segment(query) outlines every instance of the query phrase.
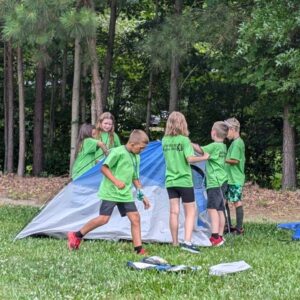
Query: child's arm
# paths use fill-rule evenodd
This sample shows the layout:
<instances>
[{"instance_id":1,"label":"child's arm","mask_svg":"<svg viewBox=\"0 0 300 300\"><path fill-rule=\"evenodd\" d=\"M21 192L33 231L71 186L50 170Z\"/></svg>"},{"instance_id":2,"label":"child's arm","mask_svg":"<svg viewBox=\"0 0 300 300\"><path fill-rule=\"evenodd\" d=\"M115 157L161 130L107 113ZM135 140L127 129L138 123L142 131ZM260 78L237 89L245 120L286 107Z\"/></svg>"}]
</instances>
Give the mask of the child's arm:
<instances>
[{"instance_id":1,"label":"child's arm","mask_svg":"<svg viewBox=\"0 0 300 300\"><path fill-rule=\"evenodd\" d=\"M97 146L98 144L98 147L102 149L102 150L106 157L109 153L109 150L106 145L106 144L101 141L98 141Z\"/></svg>"},{"instance_id":2,"label":"child's arm","mask_svg":"<svg viewBox=\"0 0 300 300\"><path fill-rule=\"evenodd\" d=\"M203 154L204 153L202 149L199 145L200 144L192 143L191 143L194 150L195 151L200 154Z\"/></svg>"},{"instance_id":3,"label":"child's arm","mask_svg":"<svg viewBox=\"0 0 300 300\"><path fill-rule=\"evenodd\" d=\"M187 157L188 164L189 163L196 163L204 160L208 160L209 158L209 154L207 153L203 153L203 155L201 156L191 156Z\"/></svg>"},{"instance_id":4,"label":"child's arm","mask_svg":"<svg viewBox=\"0 0 300 300\"><path fill-rule=\"evenodd\" d=\"M231 165L234 165L239 163L239 160L233 159L226 159L225 162Z\"/></svg>"},{"instance_id":5,"label":"child's arm","mask_svg":"<svg viewBox=\"0 0 300 300\"><path fill-rule=\"evenodd\" d=\"M106 176L118 189L123 189L125 187L125 183L123 181L119 180L113 175L111 171L107 165L103 165L101 168L101 171L105 177Z\"/></svg>"},{"instance_id":6,"label":"child's arm","mask_svg":"<svg viewBox=\"0 0 300 300\"><path fill-rule=\"evenodd\" d=\"M146 209L150 208L150 203L148 199L144 194L142 190L142 186L140 180L138 179L134 179L133 182L134 185L138 191L138 193L140 193L142 197L143 205L144 203L144 208Z\"/></svg>"}]
</instances>

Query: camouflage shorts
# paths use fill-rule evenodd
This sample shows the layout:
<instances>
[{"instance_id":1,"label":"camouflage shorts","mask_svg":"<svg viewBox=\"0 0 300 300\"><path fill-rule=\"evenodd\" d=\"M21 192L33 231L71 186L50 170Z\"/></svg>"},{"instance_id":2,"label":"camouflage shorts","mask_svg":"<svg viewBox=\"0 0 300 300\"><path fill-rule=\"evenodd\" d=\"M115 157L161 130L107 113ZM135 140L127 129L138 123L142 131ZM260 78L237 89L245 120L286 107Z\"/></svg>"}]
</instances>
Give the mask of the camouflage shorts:
<instances>
[{"instance_id":1,"label":"camouflage shorts","mask_svg":"<svg viewBox=\"0 0 300 300\"><path fill-rule=\"evenodd\" d=\"M232 185L228 184L228 188L226 192L226 199L230 202L237 202L242 200L242 194L243 186L241 185Z\"/></svg>"}]
</instances>

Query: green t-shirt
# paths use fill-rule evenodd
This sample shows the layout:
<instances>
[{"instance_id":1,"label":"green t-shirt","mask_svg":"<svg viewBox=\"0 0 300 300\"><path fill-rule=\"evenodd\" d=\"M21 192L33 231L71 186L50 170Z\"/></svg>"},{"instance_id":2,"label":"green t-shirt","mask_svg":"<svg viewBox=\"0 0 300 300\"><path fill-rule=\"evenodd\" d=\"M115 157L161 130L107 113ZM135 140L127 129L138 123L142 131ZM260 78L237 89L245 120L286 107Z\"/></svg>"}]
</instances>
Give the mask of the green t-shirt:
<instances>
[{"instance_id":1,"label":"green t-shirt","mask_svg":"<svg viewBox=\"0 0 300 300\"><path fill-rule=\"evenodd\" d=\"M125 146L118 146L120 147L113 148L108 156L103 163L103 164L108 166L114 176L125 183L125 188L119 189L104 175L98 193L99 198L103 200L115 201L120 202L129 202L133 201L132 188L132 181L139 178L139 174L140 156L132 153L127 150Z\"/></svg>"},{"instance_id":2,"label":"green t-shirt","mask_svg":"<svg viewBox=\"0 0 300 300\"><path fill-rule=\"evenodd\" d=\"M181 135L175 136L164 136L162 140L163 153L165 158L166 166L166 174L165 183L166 187L193 187L192 174L191 168L187 160L187 157L194 156L194 151L192 147L191 143L188 137Z\"/></svg>"},{"instance_id":3,"label":"green t-shirt","mask_svg":"<svg viewBox=\"0 0 300 300\"><path fill-rule=\"evenodd\" d=\"M227 174L225 170L225 161L227 149L225 144L222 142L214 142L202 147L201 147L204 152L209 154L210 155L208 160L206 164L206 185L207 189L212 188L218 187L222 186L223 183L227 181Z\"/></svg>"},{"instance_id":4,"label":"green t-shirt","mask_svg":"<svg viewBox=\"0 0 300 300\"><path fill-rule=\"evenodd\" d=\"M226 163L225 167L228 175L228 183L231 184L235 184L244 185L245 179L244 166L245 168L245 145L242 139L240 137L234 140L233 140L228 150L227 154L226 159L232 159L237 160L240 162L237 164L230 164Z\"/></svg>"},{"instance_id":5,"label":"green t-shirt","mask_svg":"<svg viewBox=\"0 0 300 300\"><path fill-rule=\"evenodd\" d=\"M73 166L72 169L72 177L73 181L75 179L84 173L89 169L95 165L95 152L97 151L98 147L97 142L98 144L98 140L91 138L85 138L82 144L81 150L78 153Z\"/></svg>"},{"instance_id":6,"label":"green t-shirt","mask_svg":"<svg viewBox=\"0 0 300 300\"><path fill-rule=\"evenodd\" d=\"M113 143L110 142L110 137L109 133L105 132L102 132L100 137L97 139L103 142L107 147L109 149L116 147L121 146L121 143L119 138L117 134L115 132L114 134ZM97 161L101 160L104 156L104 154L101 148L98 148L98 149L95 154L95 160Z\"/></svg>"}]
</instances>

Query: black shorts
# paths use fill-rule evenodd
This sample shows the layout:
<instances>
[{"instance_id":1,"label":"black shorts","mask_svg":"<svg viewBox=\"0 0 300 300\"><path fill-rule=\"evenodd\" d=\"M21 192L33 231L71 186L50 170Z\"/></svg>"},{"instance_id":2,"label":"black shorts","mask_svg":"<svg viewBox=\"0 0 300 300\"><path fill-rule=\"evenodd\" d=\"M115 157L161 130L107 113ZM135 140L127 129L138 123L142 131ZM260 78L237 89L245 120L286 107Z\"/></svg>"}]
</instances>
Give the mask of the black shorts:
<instances>
[{"instance_id":1,"label":"black shorts","mask_svg":"<svg viewBox=\"0 0 300 300\"><path fill-rule=\"evenodd\" d=\"M215 209L218 211L223 211L225 210L224 201L225 197L225 193L227 189L227 183L225 183L220 187L222 188L219 187L207 189L207 199L208 197L207 208L210 209Z\"/></svg>"},{"instance_id":2,"label":"black shorts","mask_svg":"<svg viewBox=\"0 0 300 300\"><path fill-rule=\"evenodd\" d=\"M100 205L100 210L99 214L102 215L107 216L111 216L113 211L114 207L117 206L121 216L123 217L126 216L127 213L132 212L136 212L138 211L136 206L135 203L136 202L118 202L114 201L102 200L101 207Z\"/></svg>"},{"instance_id":3,"label":"black shorts","mask_svg":"<svg viewBox=\"0 0 300 300\"><path fill-rule=\"evenodd\" d=\"M169 198L170 199L177 198L181 198L183 203L186 203L195 202L194 189L193 187L168 187L167 190Z\"/></svg>"}]
</instances>

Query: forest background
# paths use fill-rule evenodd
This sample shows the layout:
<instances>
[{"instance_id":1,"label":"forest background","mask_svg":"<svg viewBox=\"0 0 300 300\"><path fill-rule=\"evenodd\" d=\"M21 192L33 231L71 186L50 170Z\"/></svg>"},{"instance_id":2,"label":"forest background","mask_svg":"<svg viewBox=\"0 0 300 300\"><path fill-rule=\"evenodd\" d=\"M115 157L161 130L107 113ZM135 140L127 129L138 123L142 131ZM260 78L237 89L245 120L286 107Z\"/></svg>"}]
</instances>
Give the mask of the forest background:
<instances>
[{"instance_id":1,"label":"forest background","mask_svg":"<svg viewBox=\"0 0 300 300\"><path fill-rule=\"evenodd\" d=\"M175 0L116 0L104 1L82 0L73 1L69 0L0 0L1 33L0 52L0 96L0 138L5 142L0 144L0 169L5 173L15 173L22 177L28 175L47 177L68 174L74 158L76 140L80 124L87 122L94 123L102 111L111 111L116 118L117 132L124 143L133 128L144 128L153 140L161 138L168 113L178 109L184 113L188 121L191 140L203 144L210 143L210 130L213 122L234 116L241 121L242 136L245 141L247 162L246 166L247 180L272 189L295 190L299 184L299 165L300 95L300 1L276 0L207 1Z\"/></svg>"}]
</instances>

